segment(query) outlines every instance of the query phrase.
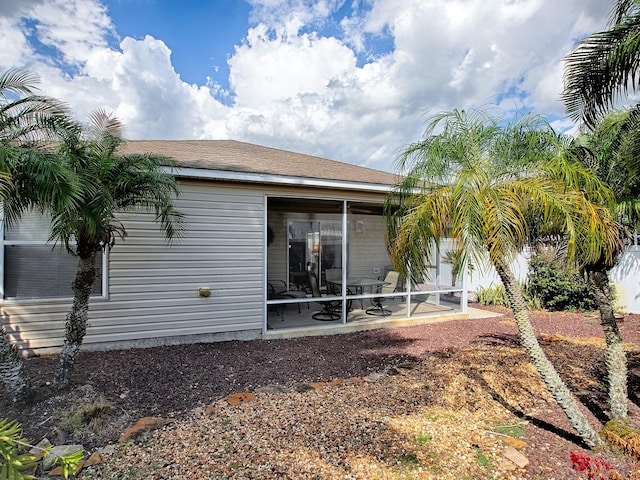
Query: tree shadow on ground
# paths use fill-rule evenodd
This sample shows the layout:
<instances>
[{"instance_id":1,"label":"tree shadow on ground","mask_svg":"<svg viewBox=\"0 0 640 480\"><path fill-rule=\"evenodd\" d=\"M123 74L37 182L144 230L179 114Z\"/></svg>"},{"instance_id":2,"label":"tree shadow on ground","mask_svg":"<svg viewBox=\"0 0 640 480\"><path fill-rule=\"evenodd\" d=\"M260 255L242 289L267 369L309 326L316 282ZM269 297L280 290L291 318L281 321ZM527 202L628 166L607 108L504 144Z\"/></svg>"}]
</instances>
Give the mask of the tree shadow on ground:
<instances>
[{"instance_id":1,"label":"tree shadow on ground","mask_svg":"<svg viewBox=\"0 0 640 480\"><path fill-rule=\"evenodd\" d=\"M606 376L606 372L603 368L602 355L602 350L594 346L576 345L568 341L560 340L547 341L543 338L539 338L541 345L547 356L571 391L596 419L604 425L610 418L605 410L608 399L606 390L598 387ZM480 370L471 370L468 374L490 392L494 399L510 412L520 418L529 422L535 426L555 434L584 448L588 448L579 436L560 427L542 419L528 414L511 403L501 395L484 379ZM505 334L489 334L480 336L478 342L488 346L503 346L520 349L524 353L517 335Z\"/></svg>"}]
</instances>

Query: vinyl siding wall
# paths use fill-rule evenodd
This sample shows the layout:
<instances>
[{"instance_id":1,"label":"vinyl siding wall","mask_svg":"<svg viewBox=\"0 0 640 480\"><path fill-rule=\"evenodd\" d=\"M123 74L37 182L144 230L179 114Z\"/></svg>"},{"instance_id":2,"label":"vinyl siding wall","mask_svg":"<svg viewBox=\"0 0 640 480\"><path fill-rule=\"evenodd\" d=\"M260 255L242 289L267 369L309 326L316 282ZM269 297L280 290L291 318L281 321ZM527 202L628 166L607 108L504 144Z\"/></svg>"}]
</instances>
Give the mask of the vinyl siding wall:
<instances>
[{"instance_id":1,"label":"vinyl siding wall","mask_svg":"<svg viewBox=\"0 0 640 480\"><path fill-rule=\"evenodd\" d=\"M184 238L168 246L151 215L142 213L125 214L121 218L129 234L123 242L119 240L109 255L109 299L91 299L89 316L89 327L84 342L86 348L97 347L101 344L128 344L156 339L158 343L171 343L168 337L215 334L225 332L253 331L259 337L263 320L263 256L264 190L256 187L208 182L182 181L182 194L176 204L187 220ZM27 350L59 347L62 343L65 317L70 307L71 300L44 302L2 302L1 309L3 319L20 347ZM210 297L198 297L198 287L210 287Z\"/></svg>"}]
</instances>

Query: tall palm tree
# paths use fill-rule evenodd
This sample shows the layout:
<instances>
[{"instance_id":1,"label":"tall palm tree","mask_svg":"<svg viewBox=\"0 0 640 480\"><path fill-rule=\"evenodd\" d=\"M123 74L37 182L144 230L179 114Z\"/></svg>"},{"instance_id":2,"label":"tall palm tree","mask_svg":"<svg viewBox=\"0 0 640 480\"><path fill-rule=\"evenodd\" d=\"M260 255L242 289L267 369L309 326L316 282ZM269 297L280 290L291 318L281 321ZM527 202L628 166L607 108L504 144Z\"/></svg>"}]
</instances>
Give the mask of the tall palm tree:
<instances>
[{"instance_id":1,"label":"tall palm tree","mask_svg":"<svg viewBox=\"0 0 640 480\"><path fill-rule=\"evenodd\" d=\"M35 94L38 82L37 76L22 70L10 70L0 75L0 200L3 204L2 219L8 227L27 210L55 205L59 208L73 201L72 176L58 163L49 148L56 136L71 126L67 107L56 99ZM15 346L10 340L5 326L0 323L0 378L15 400L27 399L31 392L30 382L25 372L23 361Z\"/></svg>"},{"instance_id":2,"label":"tall palm tree","mask_svg":"<svg viewBox=\"0 0 640 480\"><path fill-rule=\"evenodd\" d=\"M65 139L58 154L64 167L75 174L78 199L74 205L48 211L52 216L51 239L62 244L67 250L78 258L77 273L72 285L74 297L71 309L66 318L64 342L55 376L55 384L61 388L67 386L87 327L89 298L96 275L94 263L97 253L113 246L116 237L124 238L126 234L125 226L117 220L117 213L140 209L153 211L155 219L168 240L178 238L183 230L183 216L175 209L173 201L179 193L178 184L173 174L164 168L174 165L169 159L148 154L123 155L117 151L122 142L121 125L118 120L100 111L92 115L88 127L71 132Z\"/></svg>"},{"instance_id":3,"label":"tall palm tree","mask_svg":"<svg viewBox=\"0 0 640 480\"><path fill-rule=\"evenodd\" d=\"M532 116L523 117L506 126L500 124L481 111L470 113L456 110L433 117L422 141L410 145L401 156L399 166L404 179L387 199L388 235L394 265L417 280L427 275L440 238L451 237L461 251L463 261L477 264L487 257L504 284L522 344L550 393L559 404L584 442L593 448L602 441L582 413L576 400L540 347L529 319L525 300L510 264L527 243L528 231L527 216L532 208L550 225L561 227L567 238L568 257L596 258L608 249L607 227L611 226L607 209L598 205L608 199L608 191L586 168L565 156L565 144L541 118Z\"/></svg>"},{"instance_id":4,"label":"tall palm tree","mask_svg":"<svg viewBox=\"0 0 640 480\"><path fill-rule=\"evenodd\" d=\"M595 126L600 116L608 111L619 98L640 88L640 77L637 72L640 65L640 0L616 0L609 19L607 30L597 32L580 41L574 50L565 59L565 87L562 96L568 115L576 121L581 121L591 128Z\"/></svg>"},{"instance_id":5,"label":"tall palm tree","mask_svg":"<svg viewBox=\"0 0 640 480\"><path fill-rule=\"evenodd\" d=\"M639 131L637 127L636 110L611 111L596 125L594 130L579 137L575 143L581 146L578 150L582 162L589 168L605 183L610 186L615 195L613 214L620 225L620 240L618 253L623 252L624 240L629 238L631 232L640 225L640 178L637 174L638 156L637 148ZM607 367L610 413L612 420L624 420L628 414L627 367L622 336L616 322L613 305L615 300L615 294L610 285L608 273L615 265L618 255L609 260L599 259L584 266L597 302L600 314L600 321L606 340L605 362Z\"/></svg>"}]
</instances>

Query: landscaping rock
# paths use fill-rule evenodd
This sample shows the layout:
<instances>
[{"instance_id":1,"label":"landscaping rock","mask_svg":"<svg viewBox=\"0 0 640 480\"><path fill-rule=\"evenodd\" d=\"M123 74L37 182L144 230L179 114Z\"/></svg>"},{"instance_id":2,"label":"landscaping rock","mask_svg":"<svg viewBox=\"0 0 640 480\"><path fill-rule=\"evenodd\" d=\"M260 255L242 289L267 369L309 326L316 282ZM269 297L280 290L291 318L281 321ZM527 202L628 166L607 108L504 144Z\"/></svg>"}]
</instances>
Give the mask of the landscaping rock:
<instances>
[{"instance_id":1,"label":"landscaping rock","mask_svg":"<svg viewBox=\"0 0 640 480\"><path fill-rule=\"evenodd\" d=\"M374 383L378 382L383 378L384 378L385 374L377 372L373 372L368 375L364 377L363 378L364 381L368 383Z\"/></svg>"},{"instance_id":2,"label":"landscaping rock","mask_svg":"<svg viewBox=\"0 0 640 480\"><path fill-rule=\"evenodd\" d=\"M37 444L28 451L35 456L38 462L43 458L45 450L53 446L47 438L45 437Z\"/></svg>"},{"instance_id":3,"label":"landscaping rock","mask_svg":"<svg viewBox=\"0 0 640 480\"><path fill-rule=\"evenodd\" d=\"M290 389L284 386L276 384L270 384L258 388L254 391L257 393L263 394L274 393L286 393L290 391Z\"/></svg>"},{"instance_id":4,"label":"landscaping rock","mask_svg":"<svg viewBox=\"0 0 640 480\"><path fill-rule=\"evenodd\" d=\"M84 451L83 445L75 444L70 445L63 445L55 446L52 448L47 456L43 458L42 463L42 469L46 471L50 470L59 458L59 457L67 455L73 454L80 451Z\"/></svg>"},{"instance_id":5,"label":"landscaping rock","mask_svg":"<svg viewBox=\"0 0 640 480\"><path fill-rule=\"evenodd\" d=\"M504 438L505 442L511 446L519 450L521 450L527 447L528 446L527 442L524 441L516 438L508 436Z\"/></svg>"},{"instance_id":6,"label":"landscaping rock","mask_svg":"<svg viewBox=\"0 0 640 480\"><path fill-rule=\"evenodd\" d=\"M123 443L130 440L134 440L143 434L154 430L174 422L174 420L164 418L150 417L142 417L134 425L127 427L120 437L118 442Z\"/></svg>"},{"instance_id":7,"label":"landscaping rock","mask_svg":"<svg viewBox=\"0 0 640 480\"><path fill-rule=\"evenodd\" d=\"M303 393L311 390L315 390L313 386L307 383L300 383L296 384L292 387L293 391L300 393Z\"/></svg>"},{"instance_id":8,"label":"landscaping rock","mask_svg":"<svg viewBox=\"0 0 640 480\"><path fill-rule=\"evenodd\" d=\"M227 401L230 405L235 406L255 399L256 395L250 392L246 392L240 393L230 395L227 397Z\"/></svg>"},{"instance_id":9,"label":"landscaping rock","mask_svg":"<svg viewBox=\"0 0 640 480\"><path fill-rule=\"evenodd\" d=\"M390 366L385 369L385 374L392 376L400 374L400 371L396 368L392 366Z\"/></svg>"},{"instance_id":10,"label":"landscaping rock","mask_svg":"<svg viewBox=\"0 0 640 480\"><path fill-rule=\"evenodd\" d=\"M99 447L96 451L102 456L108 456L112 455L115 451L115 445L111 444L103 447Z\"/></svg>"},{"instance_id":11,"label":"landscaping rock","mask_svg":"<svg viewBox=\"0 0 640 480\"><path fill-rule=\"evenodd\" d=\"M94 451L84 463L84 467L94 466L95 465L101 464L104 462L103 461L102 457L98 451Z\"/></svg>"},{"instance_id":12,"label":"landscaping rock","mask_svg":"<svg viewBox=\"0 0 640 480\"><path fill-rule=\"evenodd\" d=\"M525 468L529 464L529 460L521 453L513 447L509 446L502 452L502 455L513 463L520 468Z\"/></svg>"},{"instance_id":13,"label":"landscaping rock","mask_svg":"<svg viewBox=\"0 0 640 480\"><path fill-rule=\"evenodd\" d=\"M347 379L343 382L347 385L354 385L361 384L365 381L362 378L358 377L351 377Z\"/></svg>"}]
</instances>

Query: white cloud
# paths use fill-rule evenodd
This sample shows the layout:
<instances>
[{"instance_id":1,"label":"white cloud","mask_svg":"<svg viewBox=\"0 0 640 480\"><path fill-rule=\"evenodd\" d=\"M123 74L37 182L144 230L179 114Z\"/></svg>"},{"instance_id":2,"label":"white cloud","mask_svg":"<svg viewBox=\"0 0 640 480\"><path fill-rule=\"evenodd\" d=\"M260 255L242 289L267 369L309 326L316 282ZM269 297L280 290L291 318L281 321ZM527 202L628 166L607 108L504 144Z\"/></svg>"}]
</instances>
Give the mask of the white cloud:
<instances>
[{"instance_id":1,"label":"white cloud","mask_svg":"<svg viewBox=\"0 0 640 480\"><path fill-rule=\"evenodd\" d=\"M60 51L64 61L73 64L82 64L90 54L93 49L102 47L107 44L107 36L113 32L113 26L104 6L94 1L78 0L50 0L35 5L28 14L38 21L35 28L38 40L44 44Z\"/></svg>"},{"instance_id":2,"label":"white cloud","mask_svg":"<svg viewBox=\"0 0 640 480\"><path fill-rule=\"evenodd\" d=\"M522 107L556 118L554 126L569 128L558 99L562 88L562 60L579 37L604 26L610 6L601 0L483 0L370 0L351 4L350 16L340 19L331 17L345 2L338 0L251 0L253 25L243 39L236 39L229 57L230 106L221 104L213 93L219 94L219 85L193 85L183 82L171 63L171 52L164 40L148 36L140 40L125 37L115 46L116 30L99 0L32 0L20 4L22 10L0 3L0 42L13 48L0 50L0 68L27 66L42 75L45 93L66 100L80 117L97 108L113 111L124 121L128 138L235 138L390 170L400 148L419 137L428 114L455 108L470 108L492 103L507 113ZM30 44L33 35L58 54L54 57L41 55ZM323 27L329 24L344 31L338 36L322 36ZM386 41L391 51L375 54L375 41ZM18 14L30 17L30 31Z\"/></svg>"}]
</instances>

